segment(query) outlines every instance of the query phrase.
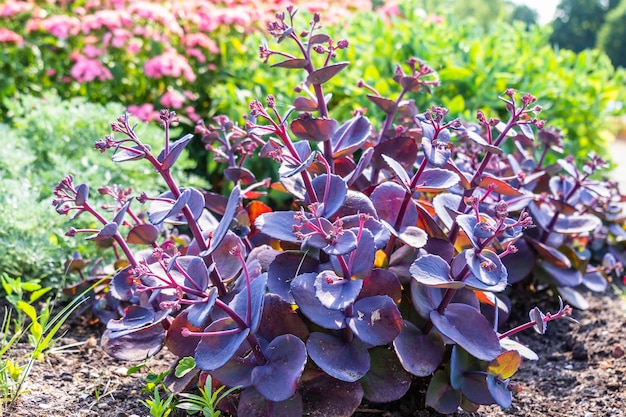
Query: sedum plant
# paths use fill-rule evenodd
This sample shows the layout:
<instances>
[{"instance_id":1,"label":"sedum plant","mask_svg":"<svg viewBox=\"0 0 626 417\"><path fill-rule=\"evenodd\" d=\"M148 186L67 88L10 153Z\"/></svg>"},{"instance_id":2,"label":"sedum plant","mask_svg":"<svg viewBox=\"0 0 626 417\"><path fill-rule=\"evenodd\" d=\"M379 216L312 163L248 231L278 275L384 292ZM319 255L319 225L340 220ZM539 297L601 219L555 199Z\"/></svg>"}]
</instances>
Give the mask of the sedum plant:
<instances>
[{"instance_id":1,"label":"sedum plant","mask_svg":"<svg viewBox=\"0 0 626 417\"><path fill-rule=\"evenodd\" d=\"M241 416L351 415L362 401L390 403L405 396L416 378L428 381L424 403L441 413L452 413L460 407L471 412L488 403L509 407L515 387L511 381L523 358L538 359L536 354L514 340L515 333L532 328L543 334L549 321L570 316L572 308L562 303L552 315L533 308L528 322L512 329L505 328L516 288L530 284L560 292L568 301L580 302L579 283L600 290L621 265L608 259L597 267L587 244L592 241L612 243L596 231L620 220L599 214L618 196L611 188L590 178L604 163L595 156L579 171L568 158L546 167L543 151L559 145L559 132L544 129L534 97L508 89L500 96L510 116L503 121L478 113L476 123L465 123L450 117L443 107L418 111L411 96L435 88L439 81L431 67L413 58L392 77L399 91L394 98L385 97L363 82L368 98L383 114L377 126L357 107L349 120L340 122L327 116L332 98L323 87L349 64L335 59L349 44L347 40L335 40L322 32L318 13L304 32L293 27L296 10L290 7L267 27L279 43L293 42L296 53L260 47L261 59L284 71L301 71L304 77L292 106L283 106L270 95L264 103L253 101L243 127L220 115L210 125L198 124L197 132L217 160L227 162L223 177L235 183L228 197L179 184L172 177L173 167L192 134L173 141L167 133L178 117L166 109L159 114L166 133L163 148L156 154L135 132L126 114L112 124L113 133L94 144L101 152L112 151L114 162L150 163L168 189L157 196L107 187L98 190L113 201L104 212L90 201L89 187L68 175L56 186L54 204L59 214L94 216L102 225L89 229L70 229L68 235L87 234L86 240L113 245L119 258L107 292L99 298L94 311L109 319L101 343L104 351L121 360L142 360L166 347L185 364L193 356L194 371L168 378L169 387L178 393L209 381L229 387L242 387L217 403L223 411ZM257 155L279 163L277 184L257 177L244 164ZM266 186L290 194L292 204L281 211L261 202ZM501 146L511 143L515 152L506 155Z\"/></svg>"}]
</instances>

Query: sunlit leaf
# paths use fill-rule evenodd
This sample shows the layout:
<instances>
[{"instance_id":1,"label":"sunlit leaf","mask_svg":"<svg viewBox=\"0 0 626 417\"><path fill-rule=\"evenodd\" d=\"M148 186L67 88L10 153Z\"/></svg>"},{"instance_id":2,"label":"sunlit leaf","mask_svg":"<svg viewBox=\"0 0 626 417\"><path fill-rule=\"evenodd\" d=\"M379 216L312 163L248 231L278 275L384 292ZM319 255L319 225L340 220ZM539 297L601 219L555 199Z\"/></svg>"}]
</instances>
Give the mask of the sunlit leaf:
<instances>
[{"instance_id":1,"label":"sunlit leaf","mask_svg":"<svg viewBox=\"0 0 626 417\"><path fill-rule=\"evenodd\" d=\"M347 319L347 324L357 337L362 341L372 346L378 346L387 344L393 341L400 332L402 325L402 317L395 302L388 296L384 295L380 295L360 299L353 304L353 316Z\"/></svg>"},{"instance_id":2,"label":"sunlit leaf","mask_svg":"<svg viewBox=\"0 0 626 417\"><path fill-rule=\"evenodd\" d=\"M223 318L212 323L203 331L208 332L221 332L227 330L238 329L233 332L202 337L195 351L195 359L198 368L204 370L211 371L221 367L233 356L250 332L249 328L240 330L231 318Z\"/></svg>"},{"instance_id":3,"label":"sunlit leaf","mask_svg":"<svg viewBox=\"0 0 626 417\"><path fill-rule=\"evenodd\" d=\"M370 365L370 358L367 349L356 339L349 342L325 333L314 332L310 334L306 344L309 355L313 362L329 375L342 381L351 382L357 381L365 375L369 369Z\"/></svg>"},{"instance_id":4,"label":"sunlit leaf","mask_svg":"<svg viewBox=\"0 0 626 417\"><path fill-rule=\"evenodd\" d=\"M317 85L322 84L326 82L332 78L348 65L349 65L349 62L338 62L340 63L331 64L324 67L318 69L310 73L307 78L307 82L310 84Z\"/></svg>"}]
</instances>

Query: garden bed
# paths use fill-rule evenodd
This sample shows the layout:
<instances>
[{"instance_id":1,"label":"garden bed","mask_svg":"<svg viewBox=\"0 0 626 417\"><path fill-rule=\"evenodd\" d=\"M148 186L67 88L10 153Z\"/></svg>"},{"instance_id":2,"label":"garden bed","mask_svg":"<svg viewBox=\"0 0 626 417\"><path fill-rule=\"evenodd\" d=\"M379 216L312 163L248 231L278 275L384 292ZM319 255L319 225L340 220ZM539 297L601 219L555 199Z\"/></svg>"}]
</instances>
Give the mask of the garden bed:
<instances>
[{"instance_id":1,"label":"garden bed","mask_svg":"<svg viewBox=\"0 0 626 417\"><path fill-rule=\"evenodd\" d=\"M511 409L503 410L496 406L483 407L476 413L458 415L478 417L513 416L578 417L625 416L623 406L626 402L626 357L621 356L626 345L626 304L622 298L606 293L599 295L587 295L591 305L587 311L575 311L574 316L581 324L576 325L563 320L551 321L547 334L542 337L529 330L519 335L521 341L540 354L540 360L536 362L526 361L514 379L523 389L515 396ZM140 391L146 386L147 369L129 376L125 373L133 364L116 361L107 356L97 344L102 327L89 325L85 317L75 317L66 326L66 333L57 344L54 351L46 355L44 361L35 365L15 410L9 411L12 417L82 417L87 416L120 417L136 415L145 417L147 410L139 401L149 397ZM355 416L379 416L390 417L413 416L427 417L440 415L410 401L424 395L408 395L401 402L386 404L363 404ZM153 372L163 372L174 359L165 350L148 363ZM546 295L537 301L542 311L555 311L556 298ZM535 304L527 304L514 310L526 311ZM417 382L413 389L424 390ZM19 346L26 352L27 346Z\"/></svg>"}]
</instances>

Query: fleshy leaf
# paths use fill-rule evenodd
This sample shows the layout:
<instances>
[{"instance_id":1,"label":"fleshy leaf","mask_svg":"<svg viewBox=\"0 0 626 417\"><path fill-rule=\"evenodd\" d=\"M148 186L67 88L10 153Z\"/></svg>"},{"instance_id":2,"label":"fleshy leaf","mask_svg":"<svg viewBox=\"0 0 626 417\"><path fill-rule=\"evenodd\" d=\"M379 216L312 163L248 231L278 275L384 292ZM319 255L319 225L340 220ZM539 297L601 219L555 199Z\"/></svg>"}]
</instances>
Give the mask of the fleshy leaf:
<instances>
[{"instance_id":1,"label":"fleshy leaf","mask_svg":"<svg viewBox=\"0 0 626 417\"><path fill-rule=\"evenodd\" d=\"M315 295L323 306L330 309L337 310L344 309L353 304L361 289L363 282L360 280L354 280L337 276L333 271L324 271L317 275L314 283L315 291Z\"/></svg>"},{"instance_id":2,"label":"fleshy leaf","mask_svg":"<svg viewBox=\"0 0 626 417\"><path fill-rule=\"evenodd\" d=\"M350 328L359 339L369 345L376 346L384 345L393 341L400 332L402 328L402 317L395 302L388 296L384 295L378 295L361 299L354 303L353 308L354 315L347 319L347 323Z\"/></svg>"},{"instance_id":3,"label":"fleshy leaf","mask_svg":"<svg viewBox=\"0 0 626 417\"><path fill-rule=\"evenodd\" d=\"M120 270L114 275L110 285L110 290L112 295L116 298L123 301L128 301L132 298L133 294L135 278L134 274L132 272L132 268L133 267L129 266Z\"/></svg>"},{"instance_id":4,"label":"fleshy leaf","mask_svg":"<svg viewBox=\"0 0 626 417\"><path fill-rule=\"evenodd\" d=\"M140 224L133 227L129 232L127 238L127 243L132 244L141 244L148 245L154 243L157 239L160 233L158 228L150 224Z\"/></svg>"},{"instance_id":5,"label":"fleshy leaf","mask_svg":"<svg viewBox=\"0 0 626 417\"><path fill-rule=\"evenodd\" d=\"M392 272L386 269L375 268L367 278L363 282L363 286L358 298L359 299L379 295L389 295L395 302L400 303L402 296L402 286L397 276Z\"/></svg>"},{"instance_id":6,"label":"fleshy leaf","mask_svg":"<svg viewBox=\"0 0 626 417\"><path fill-rule=\"evenodd\" d=\"M316 142L323 142L329 140L337 129L338 122L334 119L316 118L309 115L308 117L300 117L294 120L290 125L291 130L294 135L300 139Z\"/></svg>"},{"instance_id":7,"label":"fleshy leaf","mask_svg":"<svg viewBox=\"0 0 626 417\"><path fill-rule=\"evenodd\" d=\"M323 306L315 294L314 283L318 273L305 273L297 276L293 279L291 286L291 292L299 308L306 317L316 324L329 329L340 329L345 327L345 313L339 310L333 310Z\"/></svg>"},{"instance_id":8,"label":"fleshy leaf","mask_svg":"<svg viewBox=\"0 0 626 417\"><path fill-rule=\"evenodd\" d=\"M303 411L302 396L298 393L285 401L277 402L273 402L268 400L253 387L247 387L240 395L237 411L238 416L255 417L302 417Z\"/></svg>"},{"instance_id":9,"label":"fleshy leaf","mask_svg":"<svg viewBox=\"0 0 626 417\"><path fill-rule=\"evenodd\" d=\"M91 240L97 242L102 242L107 241L111 239L116 235L118 228L118 224L113 222L107 224L97 233L88 236L84 240Z\"/></svg>"},{"instance_id":10,"label":"fleshy leaf","mask_svg":"<svg viewBox=\"0 0 626 417\"><path fill-rule=\"evenodd\" d=\"M290 304L295 304L291 291L291 282L299 274L303 273L316 272L319 263L302 252L288 251L278 254L269 266L268 271L268 289L270 292L278 295Z\"/></svg>"},{"instance_id":11,"label":"fleshy leaf","mask_svg":"<svg viewBox=\"0 0 626 417\"><path fill-rule=\"evenodd\" d=\"M397 400L405 395L410 387L412 378L411 374L405 371L392 350L382 347L370 349L370 369L364 377L360 381L364 391L365 397L368 401L379 403L384 403Z\"/></svg>"},{"instance_id":12,"label":"fleshy leaf","mask_svg":"<svg viewBox=\"0 0 626 417\"><path fill-rule=\"evenodd\" d=\"M296 212L290 211L277 211L279 212L263 213L255 220L255 227L260 231L270 237L286 242L299 242L293 231L293 226L297 223L295 219Z\"/></svg>"},{"instance_id":13,"label":"fleshy leaf","mask_svg":"<svg viewBox=\"0 0 626 417\"><path fill-rule=\"evenodd\" d=\"M410 273L415 280L420 283L431 287L440 288L461 288L466 285L460 281L454 281L450 276L450 267L447 262L437 255L425 254L417 258L410 268Z\"/></svg>"},{"instance_id":14,"label":"fleshy leaf","mask_svg":"<svg viewBox=\"0 0 626 417\"><path fill-rule=\"evenodd\" d=\"M261 321L257 334L266 340L272 340L280 335L289 334L293 335L305 341L308 338L309 332L308 328L304 322L301 315L294 311L289 303L276 294L268 293L265 297Z\"/></svg>"},{"instance_id":15,"label":"fleshy leaf","mask_svg":"<svg viewBox=\"0 0 626 417\"><path fill-rule=\"evenodd\" d=\"M426 137L422 137L421 143L424 151L425 156L428 161L428 163L434 167L441 167L445 165L449 159L451 154L451 150L448 142L440 142L436 144L433 144L431 139Z\"/></svg>"},{"instance_id":16,"label":"fleshy leaf","mask_svg":"<svg viewBox=\"0 0 626 417\"><path fill-rule=\"evenodd\" d=\"M241 199L241 191L239 186L237 183L231 192L223 215L218 225L214 231L207 250L199 255L202 256L207 256L213 253L219 246L229 230L237 212Z\"/></svg>"},{"instance_id":17,"label":"fleshy leaf","mask_svg":"<svg viewBox=\"0 0 626 417\"><path fill-rule=\"evenodd\" d=\"M257 390L268 400L278 402L286 400L293 396L296 392L299 380L307 360L307 355L305 344L298 338L292 335L281 335L276 338L263 350L267 363L261 366L257 366L252 372L252 383Z\"/></svg>"},{"instance_id":18,"label":"fleshy leaf","mask_svg":"<svg viewBox=\"0 0 626 417\"><path fill-rule=\"evenodd\" d=\"M197 190L193 188L181 188L181 194L178 198L174 198L173 192L168 191L159 195L158 200L153 201L148 211L148 216L151 223L157 225L166 222L177 224L186 224L186 220L182 213L183 208L187 205L196 221L199 218L204 208L204 196ZM163 201L164 199L171 201Z\"/></svg>"},{"instance_id":19,"label":"fleshy leaf","mask_svg":"<svg viewBox=\"0 0 626 417\"><path fill-rule=\"evenodd\" d=\"M445 336L449 338L462 347L473 356L481 360L491 361L497 357L501 351L498 337L494 331L491 324L478 310L466 304L454 303L450 303L443 315L436 310L431 311L430 316L434 326Z\"/></svg>"},{"instance_id":20,"label":"fleshy leaf","mask_svg":"<svg viewBox=\"0 0 626 417\"><path fill-rule=\"evenodd\" d=\"M250 285L251 299L250 307L252 312L248 312L248 289L245 285L243 290L235 296L229 304L229 306L243 318L250 316L250 322L248 324L251 332L256 332L260 322L263 305L265 298L267 279L267 273L264 273L252 281Z\"/></svg>"},{"instance_id":21,"label":"fleshy leaf","mask_svg":"<svg viewBox=\"0 0 626 417\"><path fill-rule=\"evenodd\" d=\"M407 226L400 232L398 236L401 241L414 248L421 248L425 246L428 240L428 236L425 231L417 227L413 226Z\"/></svg>"},{"instance_id":22,"label":"fleshy leaf","mask_svg":"<svg viewBox=\"0 0 626 417\"><path fill-rule=\"evenodd\" d=\"M76 206L82 206L86 203L88 199L89 189L88 185L83 183L76 186L76 193L75 202Z\"/></svg>"},{"instance_id":23,"label":"fleshy leaf","mask_svg":"<svg viewBox=\"0 0 626 417\"><path fill-rule=\"evenodd\" d=\"M363 396L363 390L361 386L358 382L344 382L318 371L304 371L303 380L301 390L304 400L304 411L303 415L314 417L325 417L329 416L338 417L351 417L361 403Z\"/></svg>"},{"instance_id":24,"label":"fleshy leaf","mask_svg":"<svg viewBox=\"0 0 626 417\"><path fill-rule=\"evenodd\" d=\"M349 62L341 62L332 64L318 69L310 73L307 78L307 83L315 85L323 84L332 78L348 65L349 65Z\"/></svg>"},{"instance_id":25,"label":"fleshy leaf","mask_svg":"<svg viewBox=\"0 0 626 417\"><path fill-rule=\"evenodd\" d=\"M372 202L376 208L379 218L383 220L393 227L396 223L399 213L400 208L407 192L405 188L394 182L386 181L376 187L370 196ZM407 226L414 226L417 222L417 210L413 204L409 204L400 226L400 230Z\"/></svg>"},{"instance_id":26,"label":"fleshy leaf","mask_svg":"<svg viewBox=\"0 0 626 417\"><path fill-rule=\"evenodd\" d=\"M509 350L501 354L489 364L487 371L490 375L496 376L502 379L508 379L516 373L521 364L521 356L516 350Z\"/></svg>"},{"instance_id":27,"label":"fleshy leaf","mask_svg":"<svg viewBox=\"0 0 626 417\"><path fill-rule=\"evenodd\" d=\"M347 185L343 178L331 174L330 177L326 174L322 174L312 181L312 185L315 192L317 201L323 204L323 211L319 215L329 218L340 209L346 199L347 193Z\"/></svg>"},{"instance_id":28,"label":"fleshy leaf","mask_svg":"<svg viewBox=\"0 0 626 417\"><path fill-rule=\"evenodd\" d=\"M415 138L410 136L400 136L400 137L384 141L377 144L374 148L374 154L372 160L372 165L374 169L385 169L389 166L382 157L383 154L402 165L407 170L411 168L416 160L418 152L418 147Z\"/></svg>"},{"instance_id":29,"label":"fleshy leaf","mask_svg":"<svg viewBox=\"0 0 626 417\"><path fill-rule=\"evenodd\" d=\"M348 342L325 333L314 332L310 334L306 344L309 355L313 361L318 366L329 375L342 381L351 382L355 382L364 376L370 368L370 358L367 349L356 339Z\"/></svg>"},{"instance_id":30,"label":"fleshy leaf","mask_svg":"<svg viewBox=\"0 0 626 417\"><path fill-rule=\"evenodd\" d=\"M106 329L102 336L100 344L106 353L116 359L126 361L141 361L153 356L160 351L164 343L165 337L165 330L160 322L138 330L128 331L120 331L116 332Z\"/></svg>"},{"instance_id":31,"label":"fleshy leaf","mask_svg":"<svg viewBox=\"0 0 626 417\"><path fill-rule=\"evenodd\" d=\"M445 347L441 338L432 333L427 334L423 334L420 329L409 321L403 320L402 329L400 333L393 342L394 347L399 360L405 370L416 376L424 377L430 375L437 370L443 359L445 352Z\"/></svg>"},{"instance_id":32,"label":"fleshy leaf","mask_svg":"<svg viewBox=\"0 0 626 417\"><path fill-rule=\"evenodd\" d=\"M471 272L471 276L464 281L467 286L481 290L487 290L495 292L503 291L506 287L507 283L507 271L497 254L489 250L483 250L481 254L483 258L479 257L473 249L469 249L464 251L467 264Z\"/></svg>"},{"instance_id":33,"label":"fleshy leaf","mask_svg":"<svg viewBox=\"0 0 626 417\"><path fill-rule=\"evenodd\" d=\"M308 64L309 61L306 59L301 59L296 58L292 59L288 59L271 65L271 67L275 67L291 69L300 69L305 68Z\"/></svg>"},{"instance_id":34,"label":"fleshy leaf","mask_svg":"<svg viewBox=\"0 0 626 417\"><path fill-rule=\"evenodd\" d=\"M340 158L350 154L361 146L369 136L371 132L371 124L368 118L358 113L355 117L341 125L333 135L331 139L334 158Z\"/></svg>"},{"instance_id":35,"label":"fleshy leaf","mask_svg":"<svg viewBox=\"0 0 626 417\"><path fill-rule=\"evenodd\" d=\"M537 263L534 272L536 276L540 276L550 283L562 287L574 287L582 283L583 278L582 274L579 270L572 268L561 268L543 260Z\"/></svg>"},{"instance_id":36,"label":"fleshy leaf","mask_svg":"<svg viewBox=\"0 0 626 417\"><path fill-rule=\"evenodd\" d=\"M425 193L432 192L437 192L446 190L456 185L459 181L459 176L453 172L445 169L433 168L424 170L424 171L419 178L419 183L412 191L417 192Z\"/></svg>"},{"instance_id":37,"label":"fleshy leaf","mask_svg":"<svg viewBox=\"0 0 626 417\"><path fill-rule=\"evenodd\" d=\"M143 145L143 147L137 145L126 149L120 150L120 148L116 148L115 152L111 158L112 161L117 162L123 162L143 159L147 155L144 151L144 146L150 152L150 145Z\"/></svg>"},{"instance_id":38,"label":"fleshy leaf","mask_svg":"<svg viewBox=\"0 0 626 417\"><path fill-rule=\"evenodd\" d=\"M392 158L388 156L383 154L382 157L392 171L400 181L401 185L403 185L406 191L410 193L410 186L411 180L409 177L407 172L404 167Z\"/></svg>"},{"instance_id":39,"label":"fleshy leaf","mask_svg":"<svg viewBox=\"0 0 626 417\"><path fill-rule=\"evenodd\" d=\"M372 95L366 95L366 97L387 114L393 114L397 111L398 107L395 101L384 97Z\"/></svg>"},{"instance_id":40,"label":"fleshy leaf","mask_svg":"<svg viewBox=\"0 0 626 417\"><path fill-rule=\"evenodd\" d=\"M512 403L512 394L508 384L508 380L502 380L489 375L486 380L488 389L491 395L497 404L501 407L506 409L510 407Z\"/></svg>"},{"instance_id":41,"label":"fleshy leaf","mask_svg":"<svg viewBox=\"0 0 626 417\"><path fill-rule=\"evenodd\" d=\"M452 388L449 382L449 378L448 373L442 370L438 370L434 375L431 380L426 393L426 405L441 413L447 414L451 414L457 410L461 403L462 394L460 390L456 390Z\"/></svg>"},{"instance_id":42,"label":"fleshy leaf","mask_svg":"<svg viewBox=\"0 0 626 417\"><path fill-rule=\"evenodd\" d=\"M195 351L195 359L198 369L211 371L219 368L231 359L250 332L249 328L242 330L238 330L233 333L228 333L219 335L203 336ZM231 318L223 318L212 323L203 331L208 332L216 332L237 329L237 326Z\"/></svg>"},{"instance_id":43,"label":"fleshy leaf","mask_svg":"<svg viewBox=\"0 0 626 417\"><path fill-rule=\"evenodd\" d=\"M249 170L245 168L241 167L229 167L224 170L223 174L225 178L227 178L235 183L239 181L245 186L251 185L256 182L256 178L253 173Z\"/></svg>"},{"instance_id":44,"label":"fleshy leaf","mask_svg":"<svg viewBox=\"0 0 626 417\"><path fill-rule=\"evenodd\" d=\"M194 327L188 320L188 310L185 310L176 316L169 326L165 340L165 344L169 351L175 355L182 358L183 357L193 356L196 348L200 340L199 338L191 338L182 336L181 332L184 327L192 331L199 332L203 330L203 327Z\"/></svg>"},{"instance_id":45,"label":"fleshy leaf","mask_svg":"<svg viewBox=\"0 0 626 417\"><path fill-rule=\"evenodd\" d=\"M479 181L479 186L485 189L490 188L495 192L502 195L509 196L518 196L522 194L519 190L515 188L506 182L491 176L486 175Z\"/></svg>"},{"instance_id":46,"label":"fleshy leaf","mask_svg":"<svg viewBox=\"0 0 626 417\"><path fill-rule=\"evenodd\" d=\"M170 143L169 151L166 157L165 154L165 149L162 150L157 159L161 164L161 169L166 170L172 167L177 159L178 159L184 148L190 143L193 138L193 134L188 134L183 137L172 143Z\"/></svg>"},{"instance_id":47,"label":"fleshy leaf","mask_svg":"<svg viewBox=\"0 0 626 417\"><path fill-rule=\"evenodd\" d=\"M201 328L206 325L213 307L217 298L217 292L215 287L209 288L207 299L200 303L194 304L186 310L188 313L188 319L191 324L196 327Z\"/></svg>"}]
</instances>

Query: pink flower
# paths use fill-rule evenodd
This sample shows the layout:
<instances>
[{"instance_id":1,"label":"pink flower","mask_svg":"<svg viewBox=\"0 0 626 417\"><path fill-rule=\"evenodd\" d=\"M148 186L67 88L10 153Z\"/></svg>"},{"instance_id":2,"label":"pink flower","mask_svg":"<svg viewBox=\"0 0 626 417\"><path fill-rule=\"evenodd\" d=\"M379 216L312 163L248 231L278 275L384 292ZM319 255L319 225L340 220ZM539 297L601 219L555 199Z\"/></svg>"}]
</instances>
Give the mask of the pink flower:
<instances>
[{"instance_id":1,"label":"pink flower","mask_svg":"<svg viewBox=\"0 0 626 417\"><path fill-rule=\"evenodd\" d=\"M139 119L145 122L151 121L159 119L159 112L155 111L153 105L149 103L146 103L139 106L135 105L129 105L127 109L128 112Z\"/></svg>"},{"instance_id":2,"label":"pink flower","mask_svg":"<svg viewBox=\"0 0 626 417\"><path fill-rule=\"evenodd\" d=\"M23 43L23 37L20 35L8 29L4 28L0 28L0 43L14 43L17 45L21 46Z\"/></svg>"},{"instance_id":3,"label":"pink flower","mask_svg":"<svg viewBox=\"0 0 626 417\"><path fill-rule=\"evenodd\" d=\"M216 42L203 33L193 33L185 36L183 41L185 46L189 48L200 47L207 49L210 53L215 54L219 54L220 50Z\"/></svg>"},{"instance_id":4,"label":"pink flower","mask_svg":"<svg viewBox=\"0 0 626 417\"><path fill-rule=\"evenodd\" d=\"M184 111L186 115L192 122L196 123L201 119L200 116L196 113L194 108L192 107L194 106L189 106L185 107Z\"/></svg>"},{"instance_id":5,"label":"pink flower","mask_svg":"<svg viewBox=\"0 0 626 417\"><path fill-rule=\"evenodd\" d=\"M129 6L129 11L133 14L141 18L151 21L159 23L168 29L171 33L180 35L184 32L178 23L175 16L168 10L164 7L153 2L132 2Z\"/></svg>"},{"instance_id":6,"label":"pink flower","mask_svg":"<svg viewBox=\"0 0 626 417\"><path fill-rule=\"evenodd\" d=\"M185 103L186 97L178 91L174 90L168 90L160 99L160 104L164 107L171 109L178 109L182 108L183 104Z\"/></svg>"},{"instance_id":7,"label":"pink flower","mask_svg":"<svg viewBox=\"0 0 626 417\"><path fill-rule=\"evenodd\" d=\"M195 58L198 62L202 63L206 62L206 58L202 51L200 49L196 48L188 48L185 52L187 56Z\"/></svg>"},{"instance_id":8,"label":"pink flower","mask_svg":"<svg viewBox=\"0 0 626 417\"><path fill-rule=\"evenodd\" d=\"M164 76L170 76L176 78L182 76L189 82L193 82L196 80L196 76L185 57L173 50L169 50L163 54L152 58L145 63L144 68L145 75L152 78L160 78Z\"/></svg>"},{"instance_id":9,"label":"pink flower","mask_svg":"<svg viewBox=\"0 0 626 417\"><path fill-rule=\"evenodd\" d=\"M16 15L22 12L30 10L33 8L33 4L24 2L9 1L4 4L0 10L0 17L8 17Z\"/></svg>"},{"instance_id":10,"label":"pink flower","mask_svg":"<svg viewBox=\"0 0 626 417\"><path fill-rule=\"evenodd\" d=\"M85 16L82 23L82 31L86 34L94 30L105 28L111 31L115 29L129 27L133 24L131 16L125 9L118 9L116 10L101 10L97 11L93 14Z\"/></svg>"},{"instance_id":11,"label":"pink flower","mask_svg":"<svg viewBox=\"0 0 626 417\"><path fill-rule=\"evenodd\" d=\"M67 40L70 36L74 36L78 34L80 29L80 21L75 17L64 15L54 15L39 22L39 27L45 31L62 40Z\"/></svg>"},{"instance_id":12,"label":"pink flower","mask_svg":"<svg viewBox=\"0 0 626 417\"><path fill-rule=\"evenodd\" d=\"M96 58L104 53L103 52L102 50L93 45L85 45L82 51L84 55L91 59Z\"/></svg>"},{"instance_id":13,"label":"pink flower","mask_svg":"<svg viewBox=\"0 0 626 417\"><path fill-rule=\"evenodd\" d=\"M84 58L76 60L78 61L72 66L70 73L73 78L80 83L90 82L96 79L103 81L110 80L113 78L110 70L103 65L99 60Z\"/></svg>"}]
</instances>

